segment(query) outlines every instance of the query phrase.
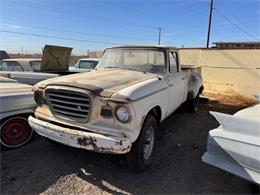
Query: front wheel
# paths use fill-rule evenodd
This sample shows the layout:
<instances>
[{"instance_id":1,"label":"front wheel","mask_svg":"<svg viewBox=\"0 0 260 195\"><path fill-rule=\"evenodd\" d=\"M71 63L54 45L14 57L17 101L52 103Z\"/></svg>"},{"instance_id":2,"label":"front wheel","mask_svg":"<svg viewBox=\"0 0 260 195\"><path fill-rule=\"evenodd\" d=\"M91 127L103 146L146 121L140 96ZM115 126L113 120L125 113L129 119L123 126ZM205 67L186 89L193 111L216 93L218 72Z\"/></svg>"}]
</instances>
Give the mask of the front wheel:
<instances>
[{"instance_id":1,"label":"front wheel","mask_svg":"<svg viewBox=\"0 0 260 195\"><path fill-rule=\"evenodd\" d=\"M31 138L33 134L33 132L31 128L28 123L27 118L21 117L12 117L14 118L10 118L3 123L0 129L1 131L1 144L6 147L9 148L16 148L21 146L27 143Z\"/></svg>"},{"instance_id":2,"label":"front wheel","mask_svg":"<svg viewBox=\"0 0 260 195\"><path fill-rule=\"evenodd\" d=\"M127 155L127 162L130 168L131 168L140 172L147 170L150 166L151 165L154 154L154 150L156 141L156 136L158 128L158 125L156 120L154 116L150 115L148 115L144 123L139 136L137 140L134 142L131 150Z\"/></svg>"}]
</instances>

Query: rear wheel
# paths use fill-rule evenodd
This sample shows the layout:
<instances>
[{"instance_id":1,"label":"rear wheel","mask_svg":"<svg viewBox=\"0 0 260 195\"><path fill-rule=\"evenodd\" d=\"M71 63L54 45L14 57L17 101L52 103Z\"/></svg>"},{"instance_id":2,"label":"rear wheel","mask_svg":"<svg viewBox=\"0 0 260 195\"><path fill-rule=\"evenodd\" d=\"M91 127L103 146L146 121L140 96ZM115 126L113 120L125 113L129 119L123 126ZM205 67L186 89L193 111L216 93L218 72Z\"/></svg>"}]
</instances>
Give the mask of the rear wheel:
<instances>
[{"instance_id":1,"label":"rear wheel","mask_svg":"<svg viewBox=\"0 0 260 195\"><path fill-rule=\"evenodd\" d=\"M127 161L129 166L133 169L141 172L146 170L150 167L154 155L154 151L156 139L156 135L158 127L156 119L152 115L148 115L143 125L142 129L138 138L133 144L131 151L127 154Z\"/></svg>"},{"instance_id":2,"label":"rear wheel","mask_svg":"<svg viewBox=\"0 0 260 195\"><path fill-rule=\"evenodd\" d=\"M194 99L190 100L187 101L187 106L188 112L194 113L198 111L199 105L199 93Z\"/></svg>"},{"instance_id":3,"label":"rear wheel","mask_svg":"<svg viewBox=\"0 0 260 195\"><path fill-rule=\"evenodd\" d=\"M21 146L25 144L29 141L33 134L33 132L30 126L29 126L27 118L21 117L12 117L14 118L10 118L3 123L0 129L1 133L1 144L6 147L9 148L16 148Z\"/></svg>"}]
</instances>

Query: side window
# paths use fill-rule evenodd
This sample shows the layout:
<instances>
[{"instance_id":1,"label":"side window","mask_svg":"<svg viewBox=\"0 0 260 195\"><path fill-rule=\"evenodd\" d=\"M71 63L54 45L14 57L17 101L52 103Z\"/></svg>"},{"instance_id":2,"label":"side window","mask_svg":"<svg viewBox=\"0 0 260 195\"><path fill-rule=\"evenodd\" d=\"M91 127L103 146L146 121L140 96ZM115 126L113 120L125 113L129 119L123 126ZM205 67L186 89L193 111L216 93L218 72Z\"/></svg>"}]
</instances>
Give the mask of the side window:
<instances>
[{"instance_id":1,"label":"side window","mask_svg":"<svg viewBox=\"0 0 260 195\"><path fill-rule=\"evenodd\" d=\"M170 73L174 73L178 72L178 62L177 53L175 52L170 52L169 55L170 63L170 67L169 71Z\"/></svg>"},{"instance_id":2,"label":"side window","mask_svg":"<svg viewBox=\"0 0 260 195\"><path fill-rule=\"evenodd\" d=\"M30 63L31 67L34 72L40 72L41 70L41 61L30 61Z\"/></svg>"},{"instance_id":3,"label":"side window","mask_svg":"<svg viewBox=\"0 0 260 195\"><path fill-rule=\"evenodd\" d=\"M100 61L94 61L94 64L93 69L96 67L99 62Z\"/></svg>"},{"instance_id":4,"label":"side window","mask_svg":"<svg viewBox=\"0 0 260 195\"><path fill-rule=\"evenodd\" d=\"M22 67L21 66L18 62L14 61L4 61L6 62L2 62L1 65L1 70L4 71L23 71Z\"/></svg>"},{"instance_id":5,"label":"side window","mask_svg":"<svg viewBox=\"0 0 260 195\"><path fill-rule=\"evenodd\" d=\"M81 69L94 69L96 65L96 62L94 61L80 61L79 66Z\"/></svg>"},{"instance_id":6,"label":"side window","mask_svg":"<svg viewBox=\"0 0 260 195\"><path fill-rule=\"evenodd\" d=\"M79 68L79 62L77 62L74 66L74 68Z\"/></svg>"}]
</instances>

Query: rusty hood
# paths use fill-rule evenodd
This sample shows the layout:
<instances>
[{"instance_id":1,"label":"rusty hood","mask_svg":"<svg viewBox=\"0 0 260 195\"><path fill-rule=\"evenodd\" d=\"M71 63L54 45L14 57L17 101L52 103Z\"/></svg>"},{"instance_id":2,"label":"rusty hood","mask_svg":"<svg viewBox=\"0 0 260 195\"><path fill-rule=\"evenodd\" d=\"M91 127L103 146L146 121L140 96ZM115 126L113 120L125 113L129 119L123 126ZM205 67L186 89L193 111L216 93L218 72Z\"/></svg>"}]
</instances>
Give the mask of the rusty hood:
<instances>
[{"instance_id":1,"label":"rusty hood","mask_svg":"<svg viewBox=\"0 0 260 195\"><path fill-rule=\"evenodd\" d=\"M38 86L42 88L49 86L55 85L68 86L80 88L89 90L96 94L100 96L107 97L111 97L115 93L125 88L144 81L151 79L156 78L156 76L152 74L135 71L119 69L104 69L100 70L95 70L90 72L74 74L66 76L59 77L47 80L39 83Z\"/></svg>"}]
</instances>

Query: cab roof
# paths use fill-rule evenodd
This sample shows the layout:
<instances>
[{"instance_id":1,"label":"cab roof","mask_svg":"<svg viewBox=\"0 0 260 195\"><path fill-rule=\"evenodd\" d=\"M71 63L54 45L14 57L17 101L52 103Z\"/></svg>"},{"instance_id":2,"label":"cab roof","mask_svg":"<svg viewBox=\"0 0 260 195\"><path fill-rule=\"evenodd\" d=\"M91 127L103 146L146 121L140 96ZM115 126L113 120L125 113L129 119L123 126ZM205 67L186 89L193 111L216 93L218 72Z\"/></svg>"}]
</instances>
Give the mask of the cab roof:
<instances>
[{"instance_id":1,"label":"cab roof","mask_svg":"<svg viewBox=\"0 0 260 195\"><path fill-rule=\"evenodd\" d=\"M121 46L116 46L108 48L108 49L121 48L145 48L160 49L177 49L177 48L172 46L156 45L123 45Z\"/></svg>"},{"instance_id":2,"label":"cab roof","mask_svg":"<svg viewBox=\"0 0 260 195\"><path fill-rule=\"evenodd\" d=\"M15 61L24 62L37 61L41 61L41 59L39 58L10 58L8 59L4 59L1 61Z\"/></svg>"},{"instance_id":3,"label":"cab roof","mask_svg":"<svg viewBox=\"0 0 260 195\"><path fill-rule=\"evenodd\" d=\"M79 61L83 60L87 60L86 61L88 60L95 61L100 61L100 58L80 58Z\"/></svg>"}]
</instances>

